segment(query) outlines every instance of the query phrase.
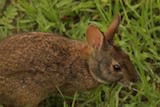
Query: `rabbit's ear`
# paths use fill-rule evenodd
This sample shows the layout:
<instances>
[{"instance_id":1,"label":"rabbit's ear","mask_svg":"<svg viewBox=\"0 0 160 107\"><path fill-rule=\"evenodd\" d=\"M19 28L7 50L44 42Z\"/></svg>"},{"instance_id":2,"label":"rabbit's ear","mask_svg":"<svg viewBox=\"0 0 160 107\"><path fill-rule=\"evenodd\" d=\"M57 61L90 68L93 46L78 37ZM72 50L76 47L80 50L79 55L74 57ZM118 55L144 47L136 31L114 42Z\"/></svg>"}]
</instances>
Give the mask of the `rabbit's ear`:
<instances>
[{"instance_id":1,"label":"rabbit's ear","mask_svg":"<svg viewBox=\"0 0 160 107\"><path fill-rule=\"evenodd\" d=\"M108 41L112 43L113 41L114 36L118 28L121 18L120 19L120 15L119 13L111 23L105 33L104 32L105 37L105 41Z\"/></svg>"},{"instance_id":2,"label":"rabbit's ear","mask_svg":"<svg viewBox=\"0 0 160 107\"><path fill-rule=\"evenodd\" d=\"M93 25L89 25L88 29L87 27L86 35L86 39L89 45L93 47L94 48L99 49L103 48L102 47L104 36L103 35L97 27Z\"/></svg>"}]
</instances>

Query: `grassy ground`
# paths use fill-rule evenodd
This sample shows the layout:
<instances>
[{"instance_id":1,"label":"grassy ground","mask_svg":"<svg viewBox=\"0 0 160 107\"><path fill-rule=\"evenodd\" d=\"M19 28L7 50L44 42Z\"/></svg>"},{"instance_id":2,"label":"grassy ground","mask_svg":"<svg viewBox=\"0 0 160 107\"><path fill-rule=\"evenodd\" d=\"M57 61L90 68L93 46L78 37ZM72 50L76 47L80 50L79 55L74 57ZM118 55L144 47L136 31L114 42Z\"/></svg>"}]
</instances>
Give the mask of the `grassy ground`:
<instances>
[{"instance_id":1,"label":"grassy ground","mask_svg":"<svg viewBox=\"0 0 160 107\"><path fill-rule=\"evenodd\" d=\"M82 107L147 107L160 107L160 93L157 88L155 84L160 84L160 0L11 0L12 2L5 3L10 0L0 0L0 40L8 35L14 34L20 32L37 31L50 32L54 32L66 35L74 39L79 39L84 40L85 29L89 23L93 23L100 27L103 32L111 21L115 15L120 11L122 18L118 33L121 37L115 37L116 44L120 46L125 51L129 54L139 74L141 79L141 83L137 83L137 95L133 94L133 90L127 90L123 89L121 85L112 86L108 86L102 85L88 92L81 94L75 94L74 98L64 96L65 99L73 99L71 106L74 107L75 105L75 99L79 100L79 106ZM58 100L57 105L66 107L70 107L64 101ZM47 100L48 103L46 107L52 107L52 100ZM103 92L103 95L100 94ZM160 85L159 90L160 92Z\"/></svg>"}]
</instances>

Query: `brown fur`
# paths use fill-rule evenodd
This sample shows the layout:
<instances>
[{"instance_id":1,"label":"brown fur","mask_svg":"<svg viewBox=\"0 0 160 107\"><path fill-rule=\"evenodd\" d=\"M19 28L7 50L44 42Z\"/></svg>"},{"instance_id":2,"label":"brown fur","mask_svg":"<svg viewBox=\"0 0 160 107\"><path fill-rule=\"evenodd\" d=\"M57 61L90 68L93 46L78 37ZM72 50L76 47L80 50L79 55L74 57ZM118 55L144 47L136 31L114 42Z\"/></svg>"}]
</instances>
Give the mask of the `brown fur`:
<instances>
[{"instance_id":1,"label":"brown fur","mask_svg":"<svg viewBox=\"0 0 160 107\"><path fill-rule=\"evenodd\" d=\"M13 103L23 105L32 103L32 104L36 103L46 97L47 94L56 91L56 87L60 88L60 90L64 90L66 92L72 92L75 90L81 90L88 89L94 87L97 83L91 76L88 71L87 63L86 59L87 59L89 53L87 52L88 46L78 41L74 41L69 39L57 36L53 36L52 34L45 33L31 32L33 33L22 34L13 36L5 40L0 43L0 75L1 79L0 81L0 85L3 86L0 90L0 101L10 103L6 99L8 98L14 99ZM6 98L4 100L4 97L8 97Z\"/></svg>"},{"instance_id":2,"label":"brown fur","mask_svg":"<svg viewBox=\"0 0 160 107\"><path fill-rule=\"evenodd\" d=\"M34 32L14 35L0 42L0 103L4 104L8 106L22 107L27 106L32 107L36 107L45 97L51 93L57 93L57 88L61 90L63 94L68 94L72 95L74 92L79 91L87 90L98 86L100 82L101 83L114 82L120 81L123 85L137 79L137 74L127 55L118 47L108 43L105 39L105 35L104 37L94 25L89 26L86 34L88 43L84 43L80 41L70 39L60 36L54 34L38 32ZM121 66L121 71L116 72L113 68L113 64L117 63Z\"/></svg>"}]
</instances>

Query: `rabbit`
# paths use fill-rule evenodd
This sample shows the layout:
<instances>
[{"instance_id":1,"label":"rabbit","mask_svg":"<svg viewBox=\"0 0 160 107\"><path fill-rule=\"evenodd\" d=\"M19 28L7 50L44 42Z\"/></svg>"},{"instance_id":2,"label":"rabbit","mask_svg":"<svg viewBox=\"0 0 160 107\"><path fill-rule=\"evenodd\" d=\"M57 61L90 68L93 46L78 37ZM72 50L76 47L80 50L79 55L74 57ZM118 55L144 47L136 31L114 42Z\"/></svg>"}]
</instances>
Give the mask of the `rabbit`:
<instances>
[{"instance_id":1,"label":"rabbit","mask_svg":"<svg viewBox=\"0 0 160 107\"><path fill-rule=\"evenodd\" d=\"M39 32L33 32L17 34L13 36L9 37L5 39L0 42L0 103L8 107L37 107L39 103L45 99L49 94L56 93L60 90L64 94L69 95L73 95L77 91L85 91L96 87L101 84L116 83L129 84L138 81L138 74L133 65L128 55L117 46L115 45L113 40L116 32L118 28L120 21L120 15L118 14L111 23L108 28L104 33L99 30L95 25L91 24L87 27L86 32L86 42L81 41L77 40L73 40L66 37L55 34Z\"/></svg>"}]
</instances>

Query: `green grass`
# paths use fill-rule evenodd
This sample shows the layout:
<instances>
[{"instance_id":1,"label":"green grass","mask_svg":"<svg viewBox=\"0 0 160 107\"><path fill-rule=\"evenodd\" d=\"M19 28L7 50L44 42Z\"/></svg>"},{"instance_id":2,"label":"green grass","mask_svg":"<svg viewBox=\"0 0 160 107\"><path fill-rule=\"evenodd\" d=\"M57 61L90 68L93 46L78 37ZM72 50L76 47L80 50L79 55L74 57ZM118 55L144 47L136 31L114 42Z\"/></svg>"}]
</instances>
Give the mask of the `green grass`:
<instances>
[{"instance_id":1,"label":"green grass","mask_svg":"<svg viewBox=\"0 0 160 107\"><path fill-rule=\"evenodd\" d=\"M0 0L0 39L7 37L9 35L21 32L37 31L50 32L54 32L65 35L73 39L79 39L84 40L85 34L85 29L89 23L93 23L97 25L103 32L112 20L115 15L119 12L121 13L122 19L117 35L121 35L121 39L117 36L115 39L116 44L120 46L124 51L128 53L137 70L139 74L141 79L141 83L137 83L137 89L138 93L135 95L133 95L133 90L126 90L120 85L112 86L108 86L102 85L90 91L81 94L77 93L74 97L64 96L64 99L69 99L73 100L71 107L75 107L75 100L79 100L78 105L81 107L146 107L160 107L160 93L156 88L155 83L160 83L160 0L20 0L16 3L12 0L13 1L5 6L5 0ZM62 100L58 101L65 107L70 107L66 102ZM51 106L52 101L48 100L48 107ZM102 90L104 97L102 102L101 94Z\"/></svg>"}]
</instances>

